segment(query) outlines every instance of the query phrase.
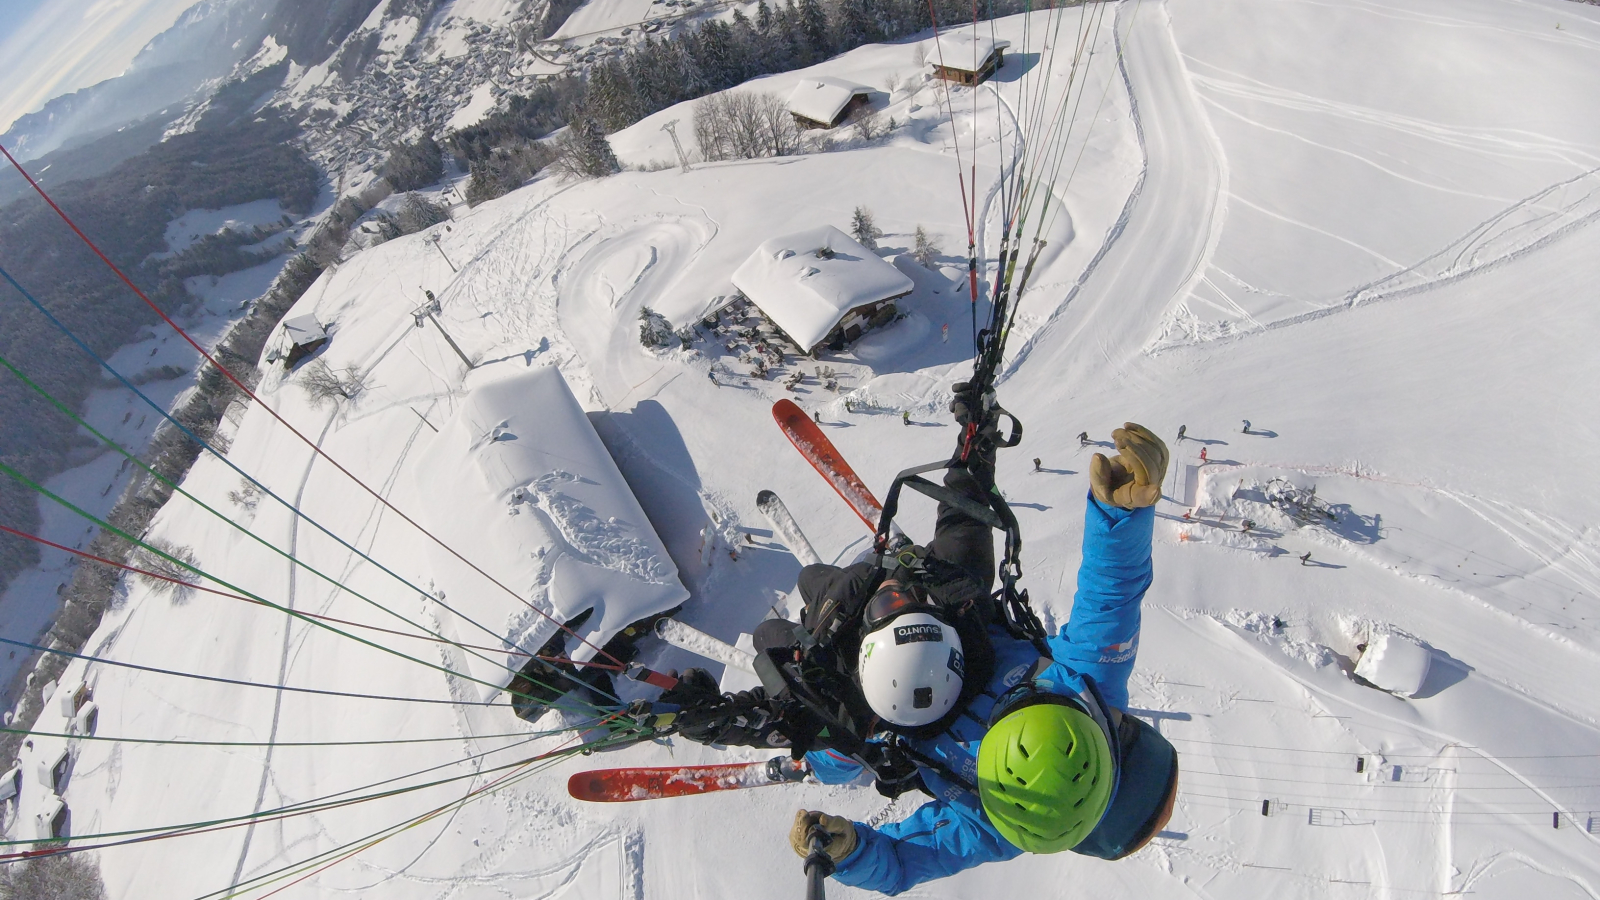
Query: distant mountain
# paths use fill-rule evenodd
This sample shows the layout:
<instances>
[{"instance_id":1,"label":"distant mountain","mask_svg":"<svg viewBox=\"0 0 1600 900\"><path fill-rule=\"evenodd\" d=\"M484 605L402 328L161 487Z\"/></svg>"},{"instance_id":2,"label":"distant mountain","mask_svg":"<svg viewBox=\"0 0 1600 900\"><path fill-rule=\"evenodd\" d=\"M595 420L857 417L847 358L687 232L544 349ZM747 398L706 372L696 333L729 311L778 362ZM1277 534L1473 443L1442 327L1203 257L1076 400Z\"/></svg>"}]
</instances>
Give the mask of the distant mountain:
<instances>
[{"instance_id":1,"label":"distant mountain","mask_svg":"<svg viewBox=\"0 0 1600 900\"><path fill-rule=\"evenodd\" d=\"M253 56L269 33L293 31L281 19L280 8L312 6L303 0L201 0L143 48L124 74L49 101L41 109L18 119L0 139L21 160L35 159L57 149L82 146L169 107L179 106L227 77L238 63Z\"/></svg>"}]
</instances>

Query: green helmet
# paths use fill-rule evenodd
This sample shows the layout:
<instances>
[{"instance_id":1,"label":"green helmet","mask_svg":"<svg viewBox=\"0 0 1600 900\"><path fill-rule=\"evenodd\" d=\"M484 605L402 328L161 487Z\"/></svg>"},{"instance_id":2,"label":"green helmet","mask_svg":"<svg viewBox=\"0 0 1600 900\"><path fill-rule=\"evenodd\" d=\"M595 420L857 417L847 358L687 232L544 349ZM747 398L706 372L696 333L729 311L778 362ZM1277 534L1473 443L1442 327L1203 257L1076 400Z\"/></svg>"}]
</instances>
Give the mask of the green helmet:
<instances>
[{"instance_id":1,"label":"green helmet","mask_svg":"<svg viewBox=\"0 0 1600 900\"><path fill-rule=\"evenodd\" d=\"M1064 703L1036 702L1006 714L985 733L979 748L977 771L979 798L990 821L1005 838L1020 849L1035 853L1054 853L1074 847L1095 829L1108 807L1115 781L1113 754L1104 732L1091 716Z\"/></svg>"}]
</instances>

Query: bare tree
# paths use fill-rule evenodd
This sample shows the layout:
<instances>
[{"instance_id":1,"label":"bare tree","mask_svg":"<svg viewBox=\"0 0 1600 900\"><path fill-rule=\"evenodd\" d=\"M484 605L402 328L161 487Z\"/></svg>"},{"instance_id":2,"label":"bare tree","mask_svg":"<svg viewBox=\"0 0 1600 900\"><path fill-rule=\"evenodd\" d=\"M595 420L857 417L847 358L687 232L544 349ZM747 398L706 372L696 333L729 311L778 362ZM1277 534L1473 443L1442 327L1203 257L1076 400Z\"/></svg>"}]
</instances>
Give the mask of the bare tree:
<instances>
[{"instance_id":1,"label":"bare tree","mask_svg":"<svg viewBox=\"0 0 1600 900\"><path fill-rule=\"evenodd\" d=\"M773 93L724 92L707 98L696 106L694 124L696 139L705 158L709 160L748 159L794 155L802 150L801 134L783 98Z\"/></svg>"},{"instance_id":2,"label":"bare tree","mask_svg":"<svg viewBox=\"0 0 1600 900\"><path fill-rule=\"evenodd\" d=\"M239 488L228 493L228 500L247 512L254 512L258 506L261 495L260 489L253 483L246 479L241 479Z\"/></svg>"},{"instance_id":3,"label":"bare tree","mask_svg":"<svg viewBox=\"0 0 1600 900\"><path fill-rule=\"evenodd\" d=\"M303 368L300 380L301 386L311 397L315 405L320 406L328 402L336 402L340 399L353 400L365 389L365 382L360 372L352 367L336 372L320 360L315 360Z\"/></svg>"},{"instance_id":4,"label":"bare tree","mask_svg":"<svg viewBox=\"0 0 1600 900\"><path fill-rule=\"evenodd\" d=\"M870 143L884 136L888 131L884 118L880 112L869 107L864 106L858 108L851 115L848 120L857 139L865 143Z\"/></svg>"},{"instance_id":5,"label":"bare tree","mask_svg":"<svg viewBox=\"0 0 1600 900\"><path fill-rule=\"evenodd\" d=\"M40 857L23 862L0 866L0 900L106 900L106 891L97 865L81 853L74 853Z\"/></svg>"},{"instance_id":6,"label":"bare tree","mask_svg":"<svg viewBox=\"0 0 1600 900\"><path fill-rule=\"evenodd\" d=\"M168 596L175 605L185 603L192 595L194 586L200 582L200 576L191 568L198 568L198 560L191 548L160 539L151 539L146 541L150 548L140 547L133 552L133 565L142 570L138 575L139 580L155 593Z\"/></svg>"}]
</instances>

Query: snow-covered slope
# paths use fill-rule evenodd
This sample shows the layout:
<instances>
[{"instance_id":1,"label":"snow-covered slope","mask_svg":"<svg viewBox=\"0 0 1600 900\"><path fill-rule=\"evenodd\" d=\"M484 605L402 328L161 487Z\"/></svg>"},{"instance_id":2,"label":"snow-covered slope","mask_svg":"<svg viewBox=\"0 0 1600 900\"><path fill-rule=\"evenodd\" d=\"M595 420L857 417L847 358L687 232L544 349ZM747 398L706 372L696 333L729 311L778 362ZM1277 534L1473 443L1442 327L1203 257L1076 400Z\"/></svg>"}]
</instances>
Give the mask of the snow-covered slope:
<instances>
[{"instance_id":1,"label":"snow-covered slope","mask_svg":"<svg viewBox=\"0 0 1600 900\"><path fill-rule=\"evenodd\" d=\"M1577 195L1599 152L1600 95L1583 87L1600 63L1600 13L1558 0L1415 0L1341 5L1124 0L1099 32L1069 160L1077 169L1022 308L1000 396L1029 429L998 474L1025 531L1025 583L1051 624L1070 608L1090 452L1077 443L1135 419L1173 442L1132 701L1182 752L1181 798L1169 829L1137 857L1114 865L1061 853L980 869L917 889L922 897L1020 896L1223 897L1600 897L1600 701L1600 508L1596 488L1600 235ZM757 489L778 490L825 558L853 557L868 535L770 423L770 403L786 395L817 414L869 485L950 450L947 384L968 372L968 306L955 287L965 235L954 154L975 147L984 266L993 266L998 148L1015 139L1016 77L1040 61L1015 18L997 26L1013 45L997 89L957 92L953 128L934 88L918 79L879 102L900 126L882 143L817 155L629 172L591 183L538 182L461 217L432 249L419 234L367 250L322 278L293 311L337 324L324 361L363 373L369 388L353 401L317 408L294 378L266 375L261 397L402 511L425 509L418 468L452 459L444 426L479 385L559 366L634 491L690 591L684 621L730 642L780 606L799 568L754 510ZM185 672L444 702L409 703L248 689L99 666L91 670L102 735L278 743L230 748L80 742L66 796L78 835L247 814L399 777L408 783L481 771L557 745L431 669L239 601L200 594L178 605L134 583L87 652ZM676 741L563 763L387 839L287 889L291 897L762 897L800 890L799 866L783 838L797 805L866 819L885 805L871 788L800 786L613 807L569 801L564 776L587 766L760 758ZM911 316L825 363L840 373L840 396L808 380L791 396L711 340L662 353L638 345L638 310L645 303L683 324L700 316L752 248L774 234L847 221L855 205L871 207L890 247L904 248L920 223L948 249L942 273L912 267ZM296 818L100 852L113 897L197 897L365 837L488 784L491 775ZM412 583L430 575L428 542L255 408L235 433L231 460ZM152 533L191 548L206 569L293 608L378 625L381 614L178 500L164 510ZM428 621L428 600L266 500L249 510L228 501L239 476L202 459L186 486L282 548L408 617ZM1389 633L1430 647L1429 678L1409 700L1358 683L1347 674L1366 643ZM820 66L739 88L786 93L799 78L829 75L875 85L914 74L912 46L866 47ZM613 137L619 156L634 163L673 158L664 123L693 117L678 107ZM435 329L412 324L425 287L440 297L444 326L479 366L471 377ZM1335 513L1301 521L1271 502L1288 482ZM441 743L305 748L295 742L448 737ZM454 652L395 636L393 648L456 668ZM695 663L686 653L647 643L642 661L662 669ZM47 798L25 789L18 832ZM912 506L904 524L926 538L929 510ZM36 736L30 766L67 744Z\"/></svg>"}]
</instances>

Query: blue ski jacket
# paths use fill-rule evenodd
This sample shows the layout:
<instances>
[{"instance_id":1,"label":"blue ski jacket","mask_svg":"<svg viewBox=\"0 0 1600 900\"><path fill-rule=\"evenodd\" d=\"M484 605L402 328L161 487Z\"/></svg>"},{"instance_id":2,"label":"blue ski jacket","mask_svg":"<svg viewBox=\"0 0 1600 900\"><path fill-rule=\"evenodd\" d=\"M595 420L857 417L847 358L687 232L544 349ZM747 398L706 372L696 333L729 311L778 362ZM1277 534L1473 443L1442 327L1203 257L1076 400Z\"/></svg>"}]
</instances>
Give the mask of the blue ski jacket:
<instances>
[{"instance_id":1,"label":"blue ski jacket","mask_svg":"<svg viewBox=\"0 0 1600 900\"><path fill-rule=\"evenodd\" d=\"M1127 682L1134 665L1141 622L1140 604L1152 580L1151 552L1154 509L1127 510L1102 505L1090 495L1088 501L1078 585L1069 621L1047 641L1055 662L1039 677L1075 694L1086 687L1083 675L1092 678L1107 704L1122 709L1128 705ZM857 823L858 848L838 866L833 876L842 883L889 895L988 862L1012 859L1024 853L993 828L972 791L939 775L932 767L921 767L921 779L935 797L900 822L873 829ZM1040 658L1036 648L995 627L991 632L997 662L990 682L954 726L936 737L914 742L915 749L975 783L977 754L993 705L1004 692L1021 681ZM850 782L862 774L861 765L833 751L816 751L806 755L817 778L831 784Z\"/></svg>"}]
</instances>

